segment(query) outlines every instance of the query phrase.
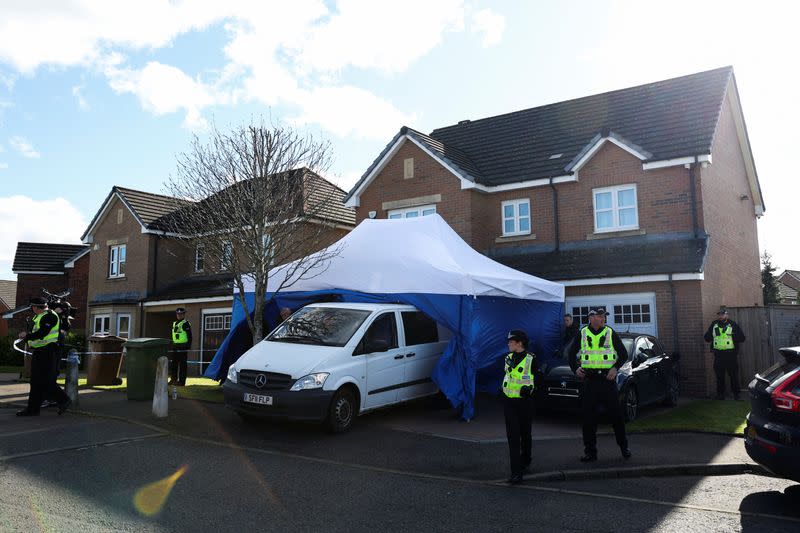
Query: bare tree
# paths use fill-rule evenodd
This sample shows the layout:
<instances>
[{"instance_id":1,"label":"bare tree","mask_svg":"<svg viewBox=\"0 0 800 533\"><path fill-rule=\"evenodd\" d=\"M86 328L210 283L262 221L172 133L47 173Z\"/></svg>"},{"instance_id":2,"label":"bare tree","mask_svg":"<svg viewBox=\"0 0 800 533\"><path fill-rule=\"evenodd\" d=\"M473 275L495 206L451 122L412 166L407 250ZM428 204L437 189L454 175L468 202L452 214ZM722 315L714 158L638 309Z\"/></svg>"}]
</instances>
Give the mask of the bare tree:
<instances>
[{"instance_id":1,"label":"bare tree","mask_svg":"<svg viewBox=\"0 0 800 533\"><path fill-rule=\"evenodd\" d=\"M277 282L273 295L299 281L323 273L331 259L339 253L339 246L328 246L332 241L332 228L336 226L336 210L341 209L344 192L320 176L328 169L331 159L330 145L286 127L265 125L262 118L259 124L238 126L228 131L221 131L214 126L206 143L195 135L190 151L179 155L177 171L165 185L171 196L176 197L176 208L161 224L171 233L193 245L207 272L230 272L243 308L247 309L245 298L245 280L251 280L255 290L253 314L246 319L255 343L263 338L262 314L268 302L265 297L271 272Z\"/></svg>"}]
</instances>

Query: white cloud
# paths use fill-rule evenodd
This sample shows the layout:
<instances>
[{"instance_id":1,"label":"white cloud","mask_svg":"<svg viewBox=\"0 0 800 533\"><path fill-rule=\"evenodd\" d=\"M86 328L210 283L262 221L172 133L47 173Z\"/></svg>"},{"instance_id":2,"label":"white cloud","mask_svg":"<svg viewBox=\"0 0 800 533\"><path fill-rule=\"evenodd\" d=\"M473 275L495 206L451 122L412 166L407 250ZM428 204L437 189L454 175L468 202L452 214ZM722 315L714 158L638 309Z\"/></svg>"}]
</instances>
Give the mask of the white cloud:
<instances>
[{"instance_id":1,"label":"white cloud","mask_svg":"<svg viewBox=\"0 0 800 533\"><path fill-rule=\"evenodd\" d=\"M483 35L482 43L485 48L499 43L505 30L505 17L496 13L489 9L483 9L472 14L472 31Z\"/></svg>"},{"instance_id":2,"label":"white cloud","mask_svg":"<svg viewBox=\"0 0 800 533\"><path fill-rule=\"evenodd\" d=\"M342 0L337 3L337 12L320 25L307 29L308 39L304 41L296 57L302 66L310 70L333 71L349 66L382 70L388 72L400 72L406 70L412 62L423 56L442 41L444 32L463 30L464 5L460 0L408 0L402 4L402 9L387 10L386 3L366 0Z\"/></svg>"},{"instance_id":3,"label":"white cloud","mask_svg":"<svg viewBox=\"0 0 800 533\"><path fill-rule=\"evenodd\" d=\"M3 170L8 169L8 164L3 162L0 162L0 170Z\"/></svg>"},{"instance_id":4,"label":"white cloud","mask_svg":"<svg viewBox=\"0 0 800 533\"><path fill-rule=\"evenodd\" d=\"M41 154L33 148L32 144L28 140L23 137L19 136L16 136L9 138L9 144L15 149L20 152L20 154L27 158L40 158Z\"/></svg>"},{"instance_id":5,"label":"white cloud","mask_svg":"<svg viewBox=\"0 0 800 533\"><path fill-rule=\"evenodd\" d=\"M143 108L157 115L161 115L182 110L186 112L184 126L190 129L204 129L207 125L201 114L201 109L216 102L210 87L197 80L192 79L179 69L157 62L150 62L141 70L112 67L105 69L111 86L117 93L132 93L138 97Z\"/></svg>"},{"instance_id":6,"label":"white cloud","mask_svg":"<svg viewBox=\"0 0 800 533\"><path fill-rule=\"evenodd\" d=\"M40 201L21 195L0 198L0 278L8 279L12 276L11 268L18 241L75 244L80 243L80 237L88 224L80 212L69 202L62 198Z\"/></svg>"},{"instance_id":7,"label":"white cloud","mask_svg":"<svg viewBox=\"0 0 800 533\"><path fill-rule=\"evenodd\" d=\"M301 124L316 123L339 136L344 137L352 134L362 138L389 139L404 124L413 124L416 116L403 114L388 102L363 89L351 86L319 88L309 92L301 92L298 103L303 110L303 115L289 120Z\"/></svg>"},{"instance_id":8,"label":"white cloud","mask_svg":"<svg viewBox=\"0 0 800 533\"><path fill-rule=\"evenodd\" d=\"M157 115L179 112L185 113L184 126L194 129L206 127L203 111L211 106L248 100L272 105L287 104L301 107L300 120L316 122L338 134L345 131L367 136L398 128L398 122L410 118L389 102L363 90L345 85L338 78L346 68L375 70L391 74L402 72L442 42L447 33L464 30L464 20L472 10L461 0L407 0L400 9L387 10L386 3L363 0L341 0L331 3L320 0L298 0L280 3L240 0L216 1L142 0L138 2L103 2L87 0L35 3L25 0L5 0L0 28L0 60L12 65L19 72L31 74L43 65L96 68L105 74L114 91L136 95L144 109ZM228 63L213 75L191 76L174 66L152 60L143 67L129 64L122 52L157 49L170 45L175 38L190 31L202 31L213 25L223 26L229 37L224 49ZM485 9L472 15L472 31L482 33L485 46L497 42L503 31L504 19ZM323 108L320 102L335 103L339 98L348 109L358 109L351 97L356 93L365 99L362 106L376 112L377 116L351 115L342 122L343 113ZM82 109L88 105L77 85L72 91ZM381 120L396 121L389 125L378 125Z\"/></svg>"}]
</instances>

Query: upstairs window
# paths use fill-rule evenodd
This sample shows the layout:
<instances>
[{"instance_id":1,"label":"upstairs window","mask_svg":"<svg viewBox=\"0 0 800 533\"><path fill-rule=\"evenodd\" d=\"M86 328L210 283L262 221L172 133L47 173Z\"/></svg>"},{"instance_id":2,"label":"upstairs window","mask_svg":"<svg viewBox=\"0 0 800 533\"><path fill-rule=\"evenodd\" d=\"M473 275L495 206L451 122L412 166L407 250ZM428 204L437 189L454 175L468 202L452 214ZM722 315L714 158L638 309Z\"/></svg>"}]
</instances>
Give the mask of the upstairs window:
<instances>
[{"instance_id":1,"label":"upstairs window","mask_svg":"<svg viewBox=\"0 0 800 533\"><path fill-rule=\"evenodd\" d=\"M197 246L195 251L194 270L196 272L200 272L204 271L205 251L205 246L201 244Z\"/></svg>"},{"instance_id":2,"label":"upstairs window","mask_svg":"<svg viewBox=\"0 0 800 533\"><path fill-rule=\"evenodd\" d=\"M109 278L119 278L125 276L126 250L126 245L116 245L110 247L109 258Z\"/></svg>"},{"instance_id":3,"label":"upstairs window","mask_svg":"<svg viewBox=\"0 0 800 533\"><path fill-rule=\"evenodd\" d=\"M227 241L222 244L221 265L222 270L231 270L233 265L233 247L231 241Z\"/></svg>"},{"instance_id":4,"label":"upstairs window","mask_svg":"<svg viewBox=\"0 0 800 533\"><path fill-rule=\"evenodd\" d=\"M503 224L503 236L529 235L531 232L531 226L530 203L529 199L521 199L502 202L501 209Z\"/></svg>"},{"instance_id":5,"label":"upstairs window","mask_svg":"<svg viewBox=\"0 0 800 533\"><path fill-rule=\"evenodd\" d=\"M592 190L593 196L595 232L619 231L638 228L637 188L634 184Z\"/></svg>"},{"instance_id":6,"label":"upstairs window","mask_svg":"<svg viewBox=\"0 0 800 533\"><path fill-rule=\"evenodd\" d=\"M431 215L436 213L436 205L432 204L428 205L400 209L390 210L388 213L388 219L413 218L423 216Z\"/></svg>"}]
</instances>

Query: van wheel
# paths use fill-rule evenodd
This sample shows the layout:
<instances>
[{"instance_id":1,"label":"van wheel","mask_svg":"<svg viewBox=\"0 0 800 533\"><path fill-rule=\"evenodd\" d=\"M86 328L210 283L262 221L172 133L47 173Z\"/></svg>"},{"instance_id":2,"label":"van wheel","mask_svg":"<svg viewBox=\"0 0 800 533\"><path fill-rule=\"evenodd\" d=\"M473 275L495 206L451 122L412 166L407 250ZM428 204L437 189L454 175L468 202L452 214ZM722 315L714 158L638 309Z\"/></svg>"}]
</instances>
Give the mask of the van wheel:
<instances>
[{"instance_id":1,"label":"van wheel","mask_svg":"<svg viewBox=\"0 0 800 533\"><path fill-rule=\"evenodd\" d=\"M346 431L352 426L357 412L357 406L353 392L348 388L340 388L332 399L326 421L327 428L332 432L339 433Z\"/></svg>"}]
</instances>

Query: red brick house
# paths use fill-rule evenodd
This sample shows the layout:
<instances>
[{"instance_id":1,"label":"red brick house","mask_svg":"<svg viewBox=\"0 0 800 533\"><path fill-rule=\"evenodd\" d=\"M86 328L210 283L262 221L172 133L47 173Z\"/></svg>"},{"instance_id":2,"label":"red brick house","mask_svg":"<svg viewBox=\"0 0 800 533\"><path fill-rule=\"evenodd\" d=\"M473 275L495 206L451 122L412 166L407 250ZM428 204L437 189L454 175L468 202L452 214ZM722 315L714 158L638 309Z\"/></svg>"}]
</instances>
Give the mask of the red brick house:
<instances>
[{"instance_id":1,"label":"red brick house","mask_svg":"<svg viewBox=\"0 0 800 533\"><path fill-rule=\"evenodd\" d=\"M114 186L82 236L82 241L91 247L91 258L86 325L88 333L108 333L124 337L147 337L170 338L170 329L178 306L186 307L186 317L192 325L193 335L189 360L198 363L190 367L189 374L194 375L209 363L230 329L233 298L233 275L218 265L211 265L201 249L192 247L180 236L170 233L165 219L175 210L176 200L171 197ZM319 177L318 186L329 191L323 198L335 198L335 203L326 214L330 227L329 242L334 242L354 228L354 210L345 208L342 202L345 192Z\"/></svg>"},{"instance_id":2,"label":"red brick house","mask_svg":"<svg viewBox=\"0 0 800 533\"><path fill-rule=\"evenodd\" d=\"M720 304L731 306L762 305L756 222L765 209L731 66L687 76L515 112L435 129L428 135L403 126L348 194L345 204L356 209L357 219L420 216L437 212L476 250L519 270L566 285L566 310L584 324L589 306L604 304L610 312L609 323L618 329L658 334L666 350L681 352L684 389L690 394L705 395L712 389L713 374L711 356L701 337Z\"/></svg>"},{"instance_id":3,"label":"red brick house","mask_svg":"<svg viewBox=\"0 0 800 533\"><path fill-rule=\"evenodd\" d=\"M776 278L779 294L779 303L793 305L798 304L798 291L800 291L800 271L792 270L786 270Z\"/></svg>"},{"instance_id":4,"label":"red brick house","mask_svg":"<svg viewBox=\"0 0 800 533\"><path fill-rule=\"evenodd\" d=\"M87 311L87 286L89 267L89 248L84 245L18 242L12 269L17 276L15 301L17 306L1 315L9 321L9 330L16 332L26 328L26 318L30 316L28 303L31 298L44 296L43 289L54 294L60 294L69 291L68 299L71 305L77 309L77 318L72 324L72 331L78 334L84 334L83 325Z\"/></svg>"},{"instance_id":5,"label":"red brick house","mask_svg":"<svg viewBox=\"0 0 800 533\"><path fill-rule=\"evenodd\" d=\"M3 317L7 312L15 308L16 296L16 281L8 280L0 280L0 337L6 336L9 332L9 328L8 319Z\"/></svg>"}]
</instances>

